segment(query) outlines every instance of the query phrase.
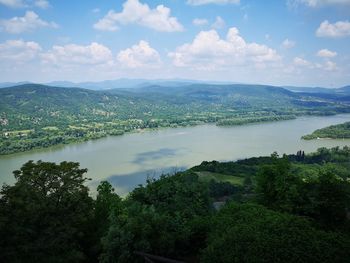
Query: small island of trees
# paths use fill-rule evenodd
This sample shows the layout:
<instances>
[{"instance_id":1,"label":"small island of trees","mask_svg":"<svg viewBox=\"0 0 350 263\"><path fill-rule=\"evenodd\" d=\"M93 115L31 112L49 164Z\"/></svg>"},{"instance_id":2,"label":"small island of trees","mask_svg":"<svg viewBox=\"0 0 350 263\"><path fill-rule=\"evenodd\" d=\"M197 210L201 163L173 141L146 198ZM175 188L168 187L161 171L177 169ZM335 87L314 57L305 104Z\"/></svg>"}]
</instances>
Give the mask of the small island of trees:
<instances>
[{"instance_id":1,"label":"small island of trees","mask_svg":"<svg viewBox=\"0 0 350 263\"><path fill-rule=\"evenodd\" d=\"M350 137L350 122L344 122L346 123L336 125L332 125L315 131L311 134L303 136L302 139L306 140L310 140L320 138L342 139L349 139Z\"/></svg>"}]
</instances>

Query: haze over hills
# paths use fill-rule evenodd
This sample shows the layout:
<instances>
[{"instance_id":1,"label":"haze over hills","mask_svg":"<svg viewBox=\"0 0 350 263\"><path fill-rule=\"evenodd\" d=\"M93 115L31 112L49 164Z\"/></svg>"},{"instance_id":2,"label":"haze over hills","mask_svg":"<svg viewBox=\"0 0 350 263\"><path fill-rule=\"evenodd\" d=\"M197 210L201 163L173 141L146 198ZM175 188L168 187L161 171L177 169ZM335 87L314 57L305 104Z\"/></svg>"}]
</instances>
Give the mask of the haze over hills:
<instances>
[{"instance_id":1,"label":"haze over hills","mask_svg":"<svg viewBox=\"0 0 350 263\"><path fill-rule=\"evenodd\" d=\"M30 84L32 83L28 81L25 81L21 82L4 82L0 83L0 88L4 88L16 86L26 84Z\"/></svg>"},{"instance_id":2,"label":"haze over hills","mask_svg":"<svg viewBox=\"0 0 350 263\"><path fill-rule=\"evenodd\" d=\"M335 89L333 88L315 87L307 87L289 86L281 86L284 88L290 90L294 92L302 92L319 93L333 93ZM338 89L340 88L335 88Z\"/></svg>"},{"instance_id":3,"label":"haze over hills","mask_svg":"<svg viewBox=\"0 0 350 263\"><path fill-rule=\"evenodd\" d=\"M348 85L346 86L345 86L337 88L333 88L315 87L305 87L287 86L282 86L283 88L296 92L314 93L318 93L337 94L346 94L350 93L350 86Z\"/></svg>"},{"instance_id":4,"label":"haze over hills","mask_svg":"<svg viewBox=\"0 0 350 263\"><path fill-rule=\"evenodd\" d=\"M132 79L122 78L121 79L98 81L99 82L82 82L60 81L54 81L46 83L36 83L43 85L59 87L73 87L90 89L95 90L103 90L125 88L123 89L134 88L138 88L147 86L151 85L168 86L166 87L180 86L199 83L204 84L235 84L234 82L216 81L207 81L184 79ZM22 82L8 82L0 83L0 88L16 86L24 84L36 84L28 81L24 81Z\"/></svg>"},{"instance_id":5,"label":"haze over hills","mask_svg":"<svg viewBox=\"0 0 350 263\"><path fill-rule=\"evenodd\" d=\"M162 89L167 90L165 93L172 92L175 96L177 92L181 92L189 86L196 84L202 85L205 87L209 87L209 85L219 86L232 85L240 85L241 88L246 87L249 89L254 86L259 87L269 86L270 85L248 84L243 84L221 81L223 82L215 81L208 81L185 79L130 79L122 78L124 79L108 80L97 82L81 82L59 81L53 81L48 83L40 84L38 85L43 85L55 87L76 88L80 88L92 90L101 90L101 91L122 89L129 90L134 89L141 93L146 91L149 92L155 91L163 93ZM279 87L293 92L302 93L308 97L308 95L321 98L328 96L328 99L341 97L345 95L350 95L350 86L348 86L337 88L313 87L282 86L281 86ZM18 86L25 84L36 84L26 81L21 82L8 82L0 83L0 88L8 88Z\"/></svg>"},{"instance_id":6,"label":"haze over hills","mask_svg":"<svg viewBox=\"0 0 350 263\"><path fill-rule=\"evenodd\" d=\"M27 81L17 82L6 82L0 83L0 88L11 87L20 85L25 84L38 84L56 87L65 87L72 88L72 87L89 89L94 90L126 89L135 88L144 88L150 86L174 87L187 86L193 84L198 84L209 85L207 84L219 85L240 84L249 86L254 85L260 85L258 84L250 84L240 83L229 81L210 81L204 80L182 79L134 79L122 78L121 79L98 81L94 82L82 82L60 81L55 81L44 83L36 83ZM287 86L278 86L294 92L319 93L326 93L330 94L341 93L349 93L350 95L350 90L349 86L341 87L337 88L317 87L313 87L291 86L285 85Z\"/></svg>"}]
</instances>

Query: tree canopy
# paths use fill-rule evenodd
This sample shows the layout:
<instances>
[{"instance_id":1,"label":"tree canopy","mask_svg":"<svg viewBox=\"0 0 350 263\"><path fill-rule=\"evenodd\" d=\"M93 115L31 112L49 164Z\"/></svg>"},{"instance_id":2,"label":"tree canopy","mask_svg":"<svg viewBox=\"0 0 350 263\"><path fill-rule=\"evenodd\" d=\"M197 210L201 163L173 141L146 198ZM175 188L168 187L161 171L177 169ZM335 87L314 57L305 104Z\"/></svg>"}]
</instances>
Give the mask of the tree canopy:
<instances>
[{"instance_id":1,"label":"tree canopy","mask_svg":"<svg viewBox=\"0 0 350 263\"><path fill-rule=\"evenodd\" d=\"M17 182L12 186L4 185L1 190L0 209L0 245L1 249L0 258L2 262L75 262L82 261L85 257L84 244L86 236L86 227L92 215L93 200L89 195L88 189L84 184L87 179L83 177L87 170L79 168L79 163L63 162L59 164L38 161L37 164L30 160L18 170L13 172Z\"/></svg>"}]
</instances>

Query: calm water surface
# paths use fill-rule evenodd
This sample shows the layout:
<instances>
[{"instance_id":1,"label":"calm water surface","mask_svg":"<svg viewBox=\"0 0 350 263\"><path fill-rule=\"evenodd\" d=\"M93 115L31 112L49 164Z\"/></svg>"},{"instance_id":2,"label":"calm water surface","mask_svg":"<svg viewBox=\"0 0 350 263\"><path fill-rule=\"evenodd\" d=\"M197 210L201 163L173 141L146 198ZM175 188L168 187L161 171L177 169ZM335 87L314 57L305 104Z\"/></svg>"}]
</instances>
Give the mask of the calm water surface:
<instances>
[{"instance_id":1,"label":"calm water surface","mask_svg":"<svg viewBox=\"0 0 350 263\"><path fill-rule=\"evenodd\" d=\"M350 140L334 140L324 139L308 141L300 140L301 136L310 133L316 129L330 125L350 121L350 114L333 116L321 117L302 117L295 120L228 127L218 127L214 125L203 125L194 127L170 129L166 129L129 134L121 136L109 137L89 142L5 156L0 156L0 183L14 183L12 171L20 168L22 164L29 160L39 160L57 162L66 160L80 162L81 167L88 168L87 176L93 179L91 185L92 189L100 180L108 179L115 187L118 193L124 194L137 185L145 182L146 176L156 176L164 172L184 169L199 164L204 160L233 160L255 156L268 155L275 151L279 153L294 153L301 149L308 153L320 147L329 147L350 145Z\"/></svg>"}]
</instances>

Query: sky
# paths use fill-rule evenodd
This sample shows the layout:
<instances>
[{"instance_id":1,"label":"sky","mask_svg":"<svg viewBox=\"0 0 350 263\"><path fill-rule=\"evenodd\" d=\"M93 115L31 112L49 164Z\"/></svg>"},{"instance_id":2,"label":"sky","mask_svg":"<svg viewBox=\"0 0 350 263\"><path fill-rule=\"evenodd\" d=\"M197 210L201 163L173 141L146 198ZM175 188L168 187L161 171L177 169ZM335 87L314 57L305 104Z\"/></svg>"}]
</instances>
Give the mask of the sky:
<instances>
[{"instance_id":1,"label":"sky","mask_svg":"<svg viewBox=\"0 0 350 263\"><path fill-rule=\"evenodd\" d=\"M340 87L350 84L350 0L166 0L94 0L0 0L0 82L10 82L29 81L33 82L68 81L78 82L125 78L138 79L185 79L278 85Z\"/></svg>"}]
</instances>

